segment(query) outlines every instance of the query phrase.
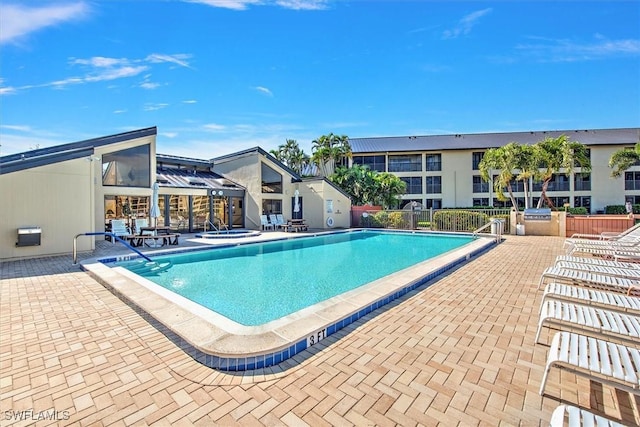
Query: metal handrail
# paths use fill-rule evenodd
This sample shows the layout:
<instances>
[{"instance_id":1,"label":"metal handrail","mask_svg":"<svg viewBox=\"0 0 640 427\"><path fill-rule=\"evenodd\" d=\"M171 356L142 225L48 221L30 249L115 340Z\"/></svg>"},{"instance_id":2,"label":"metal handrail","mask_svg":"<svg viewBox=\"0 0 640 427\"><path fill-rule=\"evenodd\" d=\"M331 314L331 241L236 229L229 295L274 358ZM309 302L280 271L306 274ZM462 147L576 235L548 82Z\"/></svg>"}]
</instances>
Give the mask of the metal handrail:
<instances>
[{"instance_id":1,"label":"metal handrail","mask_svg":"<svg viewBox=\"0 0 640 427\"><path fill-rule=\"evenodd\" d=\"M154 262L148 257L125 241L121 239L113 233L109 232L91 232L89 233L82 233L78 234L74 237L73 244L73 265L77 265L77 238L81 236L91 236L100 235L111 236L111 238L121 242L127 247L133 251L149 262Z\"/></svg>"},{"instance_id":2,"label":"metal handrail","mask_svg":"<svg viewBox=\"0 0 640 427\"><path fill-rule=\"evenodd\" d=\"M477 229L472 232L474 238L475 238L479 237L477 235L479 232L484 230L494 224L496 225L496 229L497 233L495 234L496 238L496 242L498 242L499 243L502 239L502 221L498 219L494 219L489 222L481 227Z\"/></svg>"}]
</instances>

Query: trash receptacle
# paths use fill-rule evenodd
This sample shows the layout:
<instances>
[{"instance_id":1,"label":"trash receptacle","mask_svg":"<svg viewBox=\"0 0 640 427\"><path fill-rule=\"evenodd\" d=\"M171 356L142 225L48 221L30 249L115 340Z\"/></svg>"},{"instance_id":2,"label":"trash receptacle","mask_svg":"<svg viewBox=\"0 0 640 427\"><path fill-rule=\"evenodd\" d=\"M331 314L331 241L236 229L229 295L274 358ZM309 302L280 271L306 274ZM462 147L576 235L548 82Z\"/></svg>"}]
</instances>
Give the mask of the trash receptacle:
<instances>
[{"instance_id":1,"label":"trash receptacle","mask_svg":"<svg viewBox=\"0 0 640 427\"><path fill-rule=\"evenodd\" d=\"M516 235L524 236L525 234L525 225L523 224L517 224L516 227Z\"/></svg>"},{"instance_id":2,"label":"trash receptacle","mask_svg":"<svg viewBox=\"0 0 640 427\"><path fill-rule=\"evenodd\" d=\"M17 229L18 237L18 241L16 242L16 246L36 246L41 245L41 227L22 227Z\"/></svg>"}]
</instances>

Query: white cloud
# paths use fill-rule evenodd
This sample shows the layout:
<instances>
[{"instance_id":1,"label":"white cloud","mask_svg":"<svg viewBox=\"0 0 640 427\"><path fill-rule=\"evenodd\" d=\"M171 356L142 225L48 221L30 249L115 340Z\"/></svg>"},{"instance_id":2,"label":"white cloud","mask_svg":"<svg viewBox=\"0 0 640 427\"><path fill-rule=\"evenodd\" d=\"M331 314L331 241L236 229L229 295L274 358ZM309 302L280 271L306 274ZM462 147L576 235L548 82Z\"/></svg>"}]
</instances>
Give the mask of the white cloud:
<instances>
[{"instance_id":1,"label":"white cloud","mask_svg":"<svg viewBox=\"0 0 640 427\"><path fill-rule=\"evenodd\" d=\"M456 38L460 36L467 35L471 32L472 28L476 25L480 18L488 14L492 11L492 7L476 11L464 16L458 23L454 28L443 31L443 38L447 39Z\"/></svg>"},{"instance_id":2,"label":"white cloud","mask_svg":"<svg viewBox=\"0 0 640 427\"><path fill-rule=\"evenodd\" d=\"M515 48L523 53L528 57L543 62L569 62L595 60L605 58L621 56L640 56L640 40L636 39L610 40L599 34L595 34L593 42L578 42L566 39L551 39L540 37L529 37L537 43L520 44Z\"/></svg>"},{"instance_id":3,"label":"white cloud","mask_svg":"<svg viewBox=\"0 0 640 427\"><path fill-rule=\"evenodd\" d=\"M157 54L155 53L147 56L146 61L153 63L162 63L166 62L173 63L180 66L184 67L191 68L189 64L186 60L191 58L191 55L187 54L176 54L172 55L162 54Z\"/></svg>"},{"instance_id":4,"label":"white cloud","mask_svg":"<svg viewBox=\"0 0 640 427\"><path fill-rule=\"evenodd\" d=\"M112 113L117 114L122 114L127 112L127 110L125 109L121 110L116 110Z\"/></svg>"},{"instance_id":5,"label":"white cloud","mask_svg":"<svg viewBox=\"0 0 640 427\"><path fill-rule=\"evenodd\" d=\"M186 100L181 102L184 102L182 103L189 104L194 104L198 102L195 100Z\"/></svg>"},{"instance_id":6,"label":"white cloud","mask_svg":"<svg viewBox=\"0 0 640 427\"><path fill-rule=\"evenodd\" d=\"M322 10L327 8L329 0L246 0L182 0L186 2L202 4L213 7L230 9L235 10L247 10L249 6L256 5L276 6L287 9L298 10Z\"/></svg>"},{"instance_id":7,"label":"white cloud","mask_svg":"<svg viewBox=\"0 0 640 427\"><path fill-rule=\"evenodd\" d=\"M0 44L15 43L24 37L39 30L68 21L78 20L84 18L89 12L89 6L84 2L75 2L67 4L55 5L41 7L32 7L16 4L5 4L1 6L0 21Z\"/></svg>"},{"instance_id":8,"label":"white cloud","mask_svg":"<svg viewBox=\"0 0 640 427\"><path fill-rule=\"evenodd\" d=\"M231 9L234 10L243 10L247 9L249 5L257 5L263 3L259 0L185 0L186 2L193 3L198 3L214 7Z\"/></svg>"},{"instance_id":9,"label":"white cloud","mask_svg":"<svg viewBox=\"0 0 640 427\"><path fill-rule=\"evenodd\" d=\"M202 127L207 131L214 131L214 132L218 131L222 131L226 129L226 126L218 124L212 123L211 124L207 124Z\"/></svg>"},{"instance_id":10,"label":"white cloud","mask_svg":"<svg viewBox=\"0 0 640 427\"><path fill-rule=\"evenodd\" d=\"M268 88L260 86L255 86L254 89L264 94L272 97L273 95L273 94Z\"/></svg>"},{"instance_id":11,"label":"white cloud","mask_svg":"<svg viewBox=\"0 0 640 427\"><path fill-rule=\"evenodd\" d=\"M144 111L156 111L167 107L170 105L167 103L146 103L143 108Z\"/></svg>"}]
</instances>

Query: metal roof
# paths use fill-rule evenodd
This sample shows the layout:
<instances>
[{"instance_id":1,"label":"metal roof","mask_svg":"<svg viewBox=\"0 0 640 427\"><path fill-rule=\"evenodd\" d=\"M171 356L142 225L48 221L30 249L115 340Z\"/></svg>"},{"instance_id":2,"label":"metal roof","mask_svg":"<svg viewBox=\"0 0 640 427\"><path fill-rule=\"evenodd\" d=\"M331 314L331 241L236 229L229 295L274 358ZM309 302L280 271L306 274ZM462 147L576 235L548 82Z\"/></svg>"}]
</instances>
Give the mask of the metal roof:
<instances>
[{"instance_id":1,"label":"metal roof","mask_svg":"<svg viewBox=\"0 0 640 427\"><path fill-rule=\"evenodd\" d=\"M225 192L229 195L230 192L237 194L237 192L244 192L245 188L234 182L216 173L207 171L198 171L183 169L167 168L163 168L159 166L156 171L156 180L160 187L173 188L187 188L194 189L203 188L209 190L221 191Z\"/></svg>"},{"instance_id":2,"label":"metal roof","mask_svg":"<svg viewBox=\"0 0 640 427\"><path fill-rule=\"evenodd\" d=\"M157 134L157 127L151 127L143 129L76 142L32 150L25 152L0 157L0 174L13 172L79 158L88 157L93 154L94 148L101 146Z\"/></svg>"},{"instance_id":3,"label":"metal roof","mask_svg":"<svg viewBox=\"0 0 640 427\"><path fill-rule=\"evenodd\" d=\"M542 131L499 133L410 136L391 137L349 138L349 140L353 154L364 153L404 152L421 151L461 150L476 149L481 150L500 147L511 142L516 142L522 144L534 144L548 137L554 138L566 134L572 141L576 141L588 146L603 145L632 145L640 142L640 128L619 128L612 129L572 130Z\"/></svg>"}]
</instances>

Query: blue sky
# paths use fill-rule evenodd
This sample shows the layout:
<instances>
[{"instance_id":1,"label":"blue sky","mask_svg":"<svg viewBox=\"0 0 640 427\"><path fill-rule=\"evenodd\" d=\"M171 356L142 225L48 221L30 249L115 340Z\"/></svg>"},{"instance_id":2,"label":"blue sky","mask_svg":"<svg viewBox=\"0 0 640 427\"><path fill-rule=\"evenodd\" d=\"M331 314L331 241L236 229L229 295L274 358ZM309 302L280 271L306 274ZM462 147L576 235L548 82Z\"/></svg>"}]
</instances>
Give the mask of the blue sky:
<instances>
[{"instance_id":1,"label":"blue sky","mask_svg":"<svg viewBox=\"0 0 640 427\"><path fill-rule=\"evenodd\" d=\"M329 133L358 137L629 127L640 127L640 1L503 1L263 0L111 0L21 1L1 0L0 11L0 154L4 155L153 126L158 126L157 152L205 159L256 146L269 150L293 138L310 155L312 140Z\"/></svg>"}]
</instances>

